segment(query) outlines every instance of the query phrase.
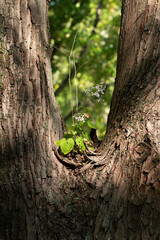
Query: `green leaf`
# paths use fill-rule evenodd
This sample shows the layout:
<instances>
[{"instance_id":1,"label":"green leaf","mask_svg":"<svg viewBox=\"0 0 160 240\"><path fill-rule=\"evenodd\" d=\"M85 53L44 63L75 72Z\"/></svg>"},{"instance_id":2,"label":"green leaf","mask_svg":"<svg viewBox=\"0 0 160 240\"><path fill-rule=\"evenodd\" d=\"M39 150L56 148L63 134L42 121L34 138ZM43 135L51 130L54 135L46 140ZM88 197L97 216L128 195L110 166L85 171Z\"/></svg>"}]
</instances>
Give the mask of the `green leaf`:
<instances>
[{"instance_id":1,"label":"green leaf","mask_svg":"<svg viewBox=\"0 0 160 240\"><path fill-rule=\"evenodd\" d=\"M67 138L62 138L64 139L60 140L60 146L61 150L65 156L67 154L73 149L74 145L74 140L71 138L65 139Z\"/></svg>"},{"instance_id":2,"label":"green leaf","mask_svg":"<svg viewBox=\"0 0 160 240\"><path fill-rule=\"evenodd\" d=\"M84 142L82 137L77 137L76 140L75 139L77 146L78 144L79 150L83 150L81 149L85 150L86 149L84 143Z\"/></svg>"},{"instance_id":3,"label":"green leaf","mask_svg":"<svg viewBox=\"0 0 160 240\"><path fill-rule=\"evenodd\" d=\"M78 132L73 130L72 133L74 135L78 134L76 133Z\"/></svg>"},{"instance_id":4,"label":"green leaf","mask_svg":"<svg viewBox=\"0 0 160 240\"><path fill-rule=\"evenodd\" d=\"M91 128L97 129L95 125L89 120L87 121L87 125Z\"/></svg>"},{"instance_id":5,"label":"green leaf","mask_svg":"<svg viewBox=\"0 0 160 240\"><path fill-rule=\"evenodd\" d=\"M60 145L61 140L57 140L56 143L58 148Z\"/></svg>"}]
</instances>

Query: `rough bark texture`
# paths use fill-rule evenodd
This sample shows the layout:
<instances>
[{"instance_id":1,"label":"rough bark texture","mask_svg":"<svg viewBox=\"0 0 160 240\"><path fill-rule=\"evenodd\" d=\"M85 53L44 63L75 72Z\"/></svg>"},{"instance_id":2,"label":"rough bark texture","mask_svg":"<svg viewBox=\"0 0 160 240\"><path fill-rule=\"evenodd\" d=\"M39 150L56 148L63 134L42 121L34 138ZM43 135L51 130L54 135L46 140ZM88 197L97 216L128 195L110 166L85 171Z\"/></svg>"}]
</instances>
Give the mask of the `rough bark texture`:
<instances>
[{"instance_id":1,"label":"rough bark texture","mask_svg":"<svg viewBox=\"0 0 160 240\"><path fill-rule=\"evenodd\" d=\"M159 40L160 16L160 1L142 0L137 1L129 0L123 0L122 21L119 50L116 82L108 124L108 129L100 151L101 155L78 157L84 162L79 166L76 158L70 159L64 159L59 156L55 148L55 140L62 136L63 129L62 122L53 94L50 63L49 58L49 50L46 1L38 0L17 0L13 1L1 0L0 19L1 28L0 37L0 46L1 50L0 61L1 66L0 83L1 132L0 185L0 239L10 239L71 240L112 240L126 240L130 239L134 240L159 239L160 233L160 123L159 115L160 109L160 70L159 59L160 53ZM68 164L69 160L72 164Z\"/></svg>"}]
</instances>

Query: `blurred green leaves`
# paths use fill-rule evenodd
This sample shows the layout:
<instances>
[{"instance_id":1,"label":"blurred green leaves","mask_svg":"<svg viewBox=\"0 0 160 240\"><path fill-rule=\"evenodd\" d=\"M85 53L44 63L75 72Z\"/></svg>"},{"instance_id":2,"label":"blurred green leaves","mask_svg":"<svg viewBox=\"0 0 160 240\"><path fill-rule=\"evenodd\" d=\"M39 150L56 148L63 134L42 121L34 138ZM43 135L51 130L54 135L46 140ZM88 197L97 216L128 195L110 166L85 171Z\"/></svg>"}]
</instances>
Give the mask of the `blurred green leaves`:
<instances>
[{"instance_id":1,"label":"blurred green leaves","mask_svg":"<svg viewBox=\"0 0 160 240\"><path fill-rule=\"evenodd\" d=\"M99 135L102 136L105 131L106 121L109 110L116 72L117 51L118 43L118 38L120 23L120 17L121 1L117 0L55 0L50 3L49 14L50 23L51 45L53 51L51 60L53 72L53 83L55 94L67 126L71 124L72 119L70 103L70 94L68 82L68 57L70 53L75 35L77 33L73 54L77 70L76 79L78 83L78 88L79 112L87 113L87 108L91 109L89 113L91 120L95 123L99 130ZM103 97L103 101L99 102L90 98L84 91L85 89L93 87L102 82L106 87ZM71 77L73 101L73 106L76 106L76 90L75 81L73 78L74 72L73 70Z\"/></svg>"}]
</instances>

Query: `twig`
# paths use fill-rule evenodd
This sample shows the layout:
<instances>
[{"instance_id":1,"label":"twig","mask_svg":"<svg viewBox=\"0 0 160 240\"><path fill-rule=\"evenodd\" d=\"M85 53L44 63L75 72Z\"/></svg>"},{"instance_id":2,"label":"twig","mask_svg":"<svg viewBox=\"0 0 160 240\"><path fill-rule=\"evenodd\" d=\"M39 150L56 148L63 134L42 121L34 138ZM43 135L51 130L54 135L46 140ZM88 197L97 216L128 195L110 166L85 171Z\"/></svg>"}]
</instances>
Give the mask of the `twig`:
<instances>
[{"instance_id":1,"label":"twig","mask_svg":"<svg viewBox=\"0 0 160 240\"><path fill-rule=\"evenodd\" d=\"M55 46L52 47L58 50L64 54L68 57L70 56L62 49L64 48L59 48Z\"/></svg>"},{"instance_id":2,"label":"twig","mask_svg":"<svg viewBox=\"0 0 160 240\"><path fill-rule=\"evenodd\" d=\"M92 60L88 60L82 64L77 70L77 72L86 64Z\"/></svg>"}]
</instances>

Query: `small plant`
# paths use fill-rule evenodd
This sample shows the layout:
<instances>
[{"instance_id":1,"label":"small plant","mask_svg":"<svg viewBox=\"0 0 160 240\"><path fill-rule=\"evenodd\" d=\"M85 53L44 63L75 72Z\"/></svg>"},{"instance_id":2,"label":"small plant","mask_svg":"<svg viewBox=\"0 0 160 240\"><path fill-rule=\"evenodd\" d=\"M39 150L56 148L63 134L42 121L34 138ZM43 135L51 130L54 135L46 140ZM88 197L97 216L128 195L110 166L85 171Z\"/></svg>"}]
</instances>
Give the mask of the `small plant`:
<instances>
[{"instance_id":1,"label":"small plant","mask_svg":"<svg viewBox=\"0 0 160 240\"><path fill-rule=\"evenodd\" d=\"M85 113L85 114L78 113L74 115L74 123L68 132L66 133L65 134L63 139L56 141L58 148L59 146L61 150L64 155L66 155L73 150L73 151L81 153L85 150L86 150L86 142L88 141L88 137L85 132L84 129L86 126L90 128L90 129L94 128L96 129L95 125L89 120L89 115Z\"/></svg>"},{"instance_id":2,"label":"small plant","mask_svg":"<svg viewBox=\"0 0 160 240\"><path fill-rule=\"evenodd\" d=\"M90 117L88 113L78 113L78 91L77 72L76 63L74 53L74 48L76 40L77 34L77 32L76 32L72 45L70 53L68 55L66 52L62 51L67 57L68 59L68 80L70 92L70 101L72 116L72 125L67 133L64 134L64 138L60 140L56 141L57 147L60 148L61 152L65 155L66 155L72 151L78 152L81 153L86 150L86 142L89 142L89 137L87 133L86 128L92 129L96 129L95 125L92 122L89 118ZM103 83L100 83L93 87L85 89L84 91L89 98L98 102L100 102L105 91L105 87ZM72 66L74 70L74 77L76 89L76 109L77 113L73 115L73 99L72 95L71 74L71 70ZM84 62L80 68L85 64Z\"/></svg>"}]
</instances>

